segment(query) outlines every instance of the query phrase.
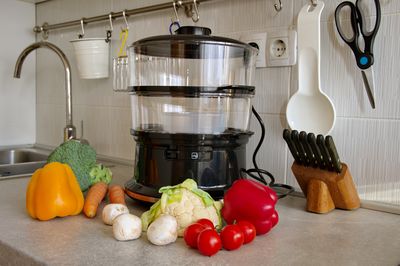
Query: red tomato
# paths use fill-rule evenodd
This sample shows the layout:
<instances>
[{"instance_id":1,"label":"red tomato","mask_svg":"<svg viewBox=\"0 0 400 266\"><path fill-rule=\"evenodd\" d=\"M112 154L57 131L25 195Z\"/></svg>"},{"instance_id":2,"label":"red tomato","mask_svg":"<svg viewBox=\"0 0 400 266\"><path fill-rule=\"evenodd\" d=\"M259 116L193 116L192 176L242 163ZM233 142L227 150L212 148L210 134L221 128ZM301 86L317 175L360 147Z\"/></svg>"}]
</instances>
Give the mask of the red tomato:
<instances>
[{"instance_id":1,"label":"red tomato","mask_svg":"<svg viewBox=\"0 0 400 266\"><path fill-rule=\"evenodd\" d=\"M240 226L233 224L235 225L228 225L223 228L220 234L222 242L222 246L227 250L233 250L237 249L243 245L244 241L244 234L241 229Z\"/></svg>"},{"instance_id":2,"label":"red tomato","mask_svg":"<svg viewBox=\"0 0 400 266\"><path fill-rule=\"evenodd\" d=\"M242 231L244 235L244 244L246 244L252 242L256 236L256 230L255 226L251 223L247 221L239 221L237 224L240 228Z\"/></svg>"},{"instance_id":3,"label":"red tomato","mask_svg":"<svg viewBox=\"0 0 400 266\"><path fill-rule=\"evenodd\" d=\"M212 229L205 229L199 234L198 239L197 246L199 250L202 254L207 256L211 256L215 254L220 250L222 246L221 239L217 232L218 231L216 231Z\"/></svg>"},{"instance_id":4,"label":"red tomato","mask_svg":"<svg viewBox=\"0 0 400 266\"><path fill-rule=\"evenodd\" d=\"M279 216L276 210L275 210L270 219L272 224L272 228L273 227L277 224L279 220Z\"/></svg>"},{"instance_id":5,"label":"red tomato","mask_svg":"<svg viewBox=\"0 0 400 266\"><path fill-rule=\"evenodd\" d=\"M203 219L199 219L199 220L195 222L201 224L206 227L211 229L215 229L213 222L210 220L205 218L201 218Z\"/></svg>"},{"instance_id":6,"label":"red tomato","mask_svg":"<svg viewBox=\"0 0 400 266\"><path fill-rule=\"evenodd\" d=\"M184 239L186 244L192 248L197 248L197 242L199 234L204 230L208 228L203 225L198 223L195 223L190 225L185 229L184 234Z\"/></svg>"}]
</instances>

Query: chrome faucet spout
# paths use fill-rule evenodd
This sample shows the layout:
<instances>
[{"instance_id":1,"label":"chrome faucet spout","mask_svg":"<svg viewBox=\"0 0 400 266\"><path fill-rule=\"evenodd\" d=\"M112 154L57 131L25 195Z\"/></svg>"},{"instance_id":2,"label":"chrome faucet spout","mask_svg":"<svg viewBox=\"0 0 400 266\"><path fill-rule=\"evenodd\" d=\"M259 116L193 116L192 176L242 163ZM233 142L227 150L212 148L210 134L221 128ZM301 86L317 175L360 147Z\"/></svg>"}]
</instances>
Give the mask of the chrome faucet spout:
<instances>
[{"instance_id":1,"label":"chrome faucet spout","mask_svg":"<svg viewBox=\"0 0 400 266\"><path fill-rule=\"evenodd\" d=\"M40 41L30 45L22 51L18 58L15 66L14 75L15 78L20 78L23 63L28 54L34 50L41 48L47 48L53 51L58 55L62 62L64 67L65 73L65 80L66 102L66 126L64 129L64 141L71 139L76 139L76 129L73 125L72 114L72 99L71 76L71 68L68 60L66 56L62 51L62 50L55 45L49 42L45 41Z\"/></svg>"}]
</instances>

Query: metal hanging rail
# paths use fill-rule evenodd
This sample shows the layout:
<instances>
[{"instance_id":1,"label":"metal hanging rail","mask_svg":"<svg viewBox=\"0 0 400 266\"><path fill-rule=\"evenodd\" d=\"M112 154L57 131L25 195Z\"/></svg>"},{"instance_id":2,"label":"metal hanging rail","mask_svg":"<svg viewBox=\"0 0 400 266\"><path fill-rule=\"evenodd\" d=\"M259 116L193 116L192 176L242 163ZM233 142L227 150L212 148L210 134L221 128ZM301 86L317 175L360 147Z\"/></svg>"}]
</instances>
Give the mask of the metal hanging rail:
<instances>
[{"instance_id":1,"label":"metal hanging rail","mask_svg":"<svg viewBox=\"0 0 400 266\"><path fill-rule=\"evenodd\" d=\"M139 8L117 12L112 12L108 14L101 15L87 18L83 18L76 20L54 24L47 24L46 22L41 26L36 26L32 29L36 34L41 32L46 33L49 31L57 29L81 25L81 21L86 24L103 21L107 21L110 19L114 20L123 17L125 12L125 16L128 16L157 11L171 8L180 7L184 7L186 13L189 17L194 14L193 9L193 5L196 10L198 3L211 1L213 0L182 0L180 1L174 1L167 3L160 4Z\"/></svg>"}]
</instances>

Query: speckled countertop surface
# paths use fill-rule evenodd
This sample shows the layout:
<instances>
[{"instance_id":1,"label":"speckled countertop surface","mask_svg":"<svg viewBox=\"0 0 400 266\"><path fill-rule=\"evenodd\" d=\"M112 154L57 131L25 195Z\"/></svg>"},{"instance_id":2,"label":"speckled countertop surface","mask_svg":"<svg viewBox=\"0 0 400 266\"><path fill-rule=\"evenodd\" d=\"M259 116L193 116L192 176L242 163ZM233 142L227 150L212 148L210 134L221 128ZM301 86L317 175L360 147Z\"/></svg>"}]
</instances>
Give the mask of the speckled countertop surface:
<instances>
[{"instance_id":1,"label":"speckled countertop surface","mask_svg":"<svg viewBox=\"0 0 400 266\"><path fill-rule=\"evenodd\" d=\"M99 215L94 219L88 219L81 215L42 222L31 219L25 211L25 191L29 178L21 178L0 181L0 265L38 265L42 264L57 265L400 265L400 215L362 209L351 211L335 210L328 214L320 215L305 212L305 199L294 197L288 197L279 201L277 207L280 217L280 222L269 234L257 237L254 242L235 251L221 251L211 258L202 256L195 250L187 248L182 239L170 245L159 247L148 243L145 233L139 240L127 242L117 242L112 235L112 227L103 224ZM112 168L115 177L114 182L122 184L130 178L133 171L130 167L119 165ZM132 214L139 215L147 208L132 200L127 201Z\"/></svg>"}]
</instances>

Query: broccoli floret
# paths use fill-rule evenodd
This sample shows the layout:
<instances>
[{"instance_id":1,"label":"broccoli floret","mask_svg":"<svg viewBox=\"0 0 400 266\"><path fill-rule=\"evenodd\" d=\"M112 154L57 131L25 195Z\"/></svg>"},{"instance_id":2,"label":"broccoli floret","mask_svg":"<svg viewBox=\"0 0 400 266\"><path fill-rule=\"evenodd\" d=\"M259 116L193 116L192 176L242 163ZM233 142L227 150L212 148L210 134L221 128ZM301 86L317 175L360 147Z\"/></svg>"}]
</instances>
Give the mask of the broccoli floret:
<instances>
[{"instance_id":1,"label":"broccoli floret","mask_svg":"<svg viewBox=\"0 0 400 266\"><path fill-rule=\"evenodd\" d=\"M73 140L68 141L63 143L52 152L49 156L47 160L48 163L53 162L58 162L68 164L72 169L79 183L81 190L84 191L88 189L91 185L91 181L90 172L92 168L96 166L96 152L91 146L87 144L83 144L77 141Z\"/></svg>"},{"instance_id":2,"label":"broccoli floret","mask_svg":"<svg viewBox=\"0 0 400 266\"><path fill-rule=\"evenodd\" d=\"M112 177L112 173L110 169L106 167L101 164L96 164L91 170L89 174L91 178L91 183L92 185L99 182L104 182L108 184L111 182Z\"/></svg>"}]
</instances>

